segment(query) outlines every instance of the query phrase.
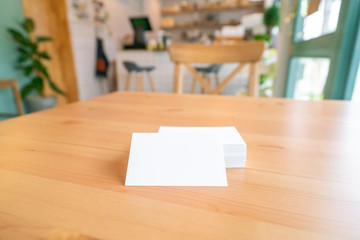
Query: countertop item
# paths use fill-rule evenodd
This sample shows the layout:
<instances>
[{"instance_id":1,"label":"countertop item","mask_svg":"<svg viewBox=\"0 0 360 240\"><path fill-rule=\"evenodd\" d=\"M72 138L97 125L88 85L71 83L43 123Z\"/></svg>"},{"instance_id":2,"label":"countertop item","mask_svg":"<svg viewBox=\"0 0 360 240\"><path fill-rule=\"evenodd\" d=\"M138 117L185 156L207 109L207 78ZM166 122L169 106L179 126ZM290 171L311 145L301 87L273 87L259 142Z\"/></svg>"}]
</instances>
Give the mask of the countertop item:
<instances>
[{"instance_id":1,"label":"countertop item","mask_svg":"<svg viewBox=\"0 0 360 240\"><path fill-rule=\"evenodd\" d=\"M0 122L0 239L308 239L360 239L360 149L359 145L360 127L360 116L359 105L338 101L308 102L285 99L276 99L199 95L182 95L151 93L116 92L112 94ZM247 161L245 169L227 169L228 187L124 187L132 132L157 132L160 126L235 126L247 144Z\"/></svg>"}]
</instances>

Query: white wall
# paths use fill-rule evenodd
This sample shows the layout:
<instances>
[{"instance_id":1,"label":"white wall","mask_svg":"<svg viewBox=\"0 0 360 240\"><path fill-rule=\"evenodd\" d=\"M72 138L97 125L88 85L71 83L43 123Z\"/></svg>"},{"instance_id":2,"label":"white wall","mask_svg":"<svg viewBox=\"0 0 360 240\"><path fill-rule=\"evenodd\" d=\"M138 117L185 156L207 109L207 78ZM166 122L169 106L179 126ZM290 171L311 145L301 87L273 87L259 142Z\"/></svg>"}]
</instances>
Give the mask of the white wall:
<instances>
[{"instance_id":1,"label":"white wall","mask_svg":"<svg viewBox=\"0 0 360 240\"><path fill-rule=\"evenodd\" d=\"M98 96L107 92L103 88L103 82L95 77L96 40L96 35L100 35L104 40L104 48L109 61L114 60L120 45L120 41L124 35L133 32L128 17L130 16L143 15L143 4L142 0L104 0L105 6L109 14L109 18L106 25L99 27L95 31L95 25L93 21L89 20L80 20L75 17L73 9L71 5L73 1L71 0L67 0L68 6L68 16L74 55L80 100L84 100Z\"/></svg>"},{"instance_id":2,"label":"white wall","mask_svg":"<svg viewBox=\"0 0 360 240\"><path fill-rule=\"evenodd\" d=\"M149 16L150 22L152 26L154 32L156 32L160 29L161 23L161 0L143 0L143 14Z\"/></svg>"}]
</instances>

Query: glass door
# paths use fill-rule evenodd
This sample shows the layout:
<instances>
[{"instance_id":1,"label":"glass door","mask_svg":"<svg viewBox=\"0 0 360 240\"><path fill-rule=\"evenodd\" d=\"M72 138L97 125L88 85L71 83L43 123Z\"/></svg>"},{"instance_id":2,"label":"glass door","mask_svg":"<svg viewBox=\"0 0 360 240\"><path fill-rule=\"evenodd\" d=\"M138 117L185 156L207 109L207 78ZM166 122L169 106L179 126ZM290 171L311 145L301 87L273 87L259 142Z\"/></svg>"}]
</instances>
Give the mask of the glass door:
<instances>
[{"instance_id":1,"label":"glass door","mask_svg":"<svg viewBox=\"0 0 360 240\"><path fill-rule=\"evenodd\" d=\"M352 102L360 103L360 64L358 64L357 76L356 78L355 85L352 95L352 99L351 97Z\"/></svg>"},{"instance_id":2,"label":"glass door","mask_svg":"<svg viewBox=\"0 0 360 240\"><path fill-rule=\"evenodd\" d=\"M354 79L349 80L350 67L355 55L360 55L354 51L356 47L356 40L359 26L360 16L360 0L299 0L296 12L292 42L290 52L285 94L286 97L304 100L339 99L346 99L350 84Z\"/></svg>"},{"instance_id":3,"label":"glass door","mask_svg":"<svg viewBox=\"0 0 360 240\"><path fill-rule=\"evenodd\" d=\"M356 41L355 46L353 52L356 53L352 57L349 74L349 77L350 81L348 81L345 94L345 98L346 100L350 100L350 99L354 102L360 103L360 24L359 22L357 33Z\"/></svg>"}]
</instances>

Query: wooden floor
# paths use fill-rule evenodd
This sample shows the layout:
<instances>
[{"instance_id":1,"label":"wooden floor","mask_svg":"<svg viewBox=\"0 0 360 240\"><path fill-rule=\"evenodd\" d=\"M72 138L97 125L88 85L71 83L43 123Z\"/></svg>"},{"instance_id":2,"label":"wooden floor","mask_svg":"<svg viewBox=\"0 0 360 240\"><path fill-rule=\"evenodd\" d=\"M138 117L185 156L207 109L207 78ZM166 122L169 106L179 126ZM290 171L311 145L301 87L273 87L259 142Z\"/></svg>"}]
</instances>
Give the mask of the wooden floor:
<instances>
[{"instance_id":1,"label":"wooden floor","mask_svg":"<svg viewBox=\"0 0 360 240\"><path fill-rule=\"evenodd\" d=\"M220 96L179 95L143 93L118 93L0 122L0 239L360 239L360 106L338 101L306 102L283 99L243 98ZM132 132L156 132L161 125L174 126L235 126L247 143L247 161L245 169L227 169L229 187L124 187L131 136Z\"/></svg>"}]
</instances>

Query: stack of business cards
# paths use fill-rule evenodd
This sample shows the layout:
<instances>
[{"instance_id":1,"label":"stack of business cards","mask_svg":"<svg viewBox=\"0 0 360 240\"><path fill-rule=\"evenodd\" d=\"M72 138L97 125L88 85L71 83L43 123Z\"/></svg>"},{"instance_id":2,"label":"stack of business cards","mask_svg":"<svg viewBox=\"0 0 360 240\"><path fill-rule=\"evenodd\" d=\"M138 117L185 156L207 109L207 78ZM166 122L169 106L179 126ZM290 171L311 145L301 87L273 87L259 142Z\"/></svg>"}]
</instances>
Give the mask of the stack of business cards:
<instances>
[{"instance_id":1,"label":"stack of business cards","mask_svg":"<svg viewBox=\"0 0 360 240\"><path fill-rule=\"evenodd\" d=\"M227 186L227 182L224 155L222 144L220 137L215 134L177 133L133 133L131 145L125 186Z\"/></svg>"},{"instance_id":2,"label":"stack of business cards","mask_svg":"<svg viewBox=\"0 0 360 240\"><path fill-rule=\"evenodd\" d=\"M225 164L226 168L244 168L246 161L246 144L238 132L235 127L160 127L158 133L170 133L193 134L212 134L219 137L223 145L224 153Z\"/></svg>"}]
</instances>

